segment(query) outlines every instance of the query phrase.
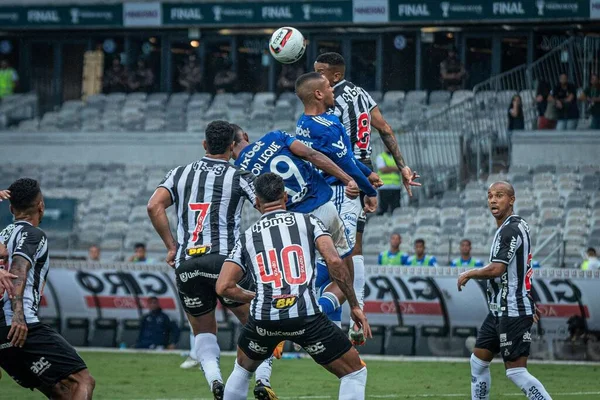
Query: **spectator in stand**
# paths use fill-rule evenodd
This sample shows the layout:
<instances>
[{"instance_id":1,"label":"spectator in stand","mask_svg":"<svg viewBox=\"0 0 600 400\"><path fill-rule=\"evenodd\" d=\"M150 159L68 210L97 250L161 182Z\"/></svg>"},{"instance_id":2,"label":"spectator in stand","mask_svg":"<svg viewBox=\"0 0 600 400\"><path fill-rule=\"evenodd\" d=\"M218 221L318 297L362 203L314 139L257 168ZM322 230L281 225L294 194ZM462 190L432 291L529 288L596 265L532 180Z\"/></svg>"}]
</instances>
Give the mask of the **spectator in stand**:
<instances>
[{"instance_id":1,"label":"spectator in stand","mask_svg":"<svg viewBox=\"0 0 600 400\"><path fill-rule=\"evenodd\" d=\"M160 307L159 301L157 297L152 296L148 300L148 307L150 312L142 317L138 339L136 344L136 348L151 349L174 349L179 339L180 333L179 329L175 323L171 321L167 314L164 313Z\"/></svg>"},{"instance_id":2,"label":"spectator in stand","mask_svg":"<svg viewBox=\"0 0 600 400\"><path fill-rule=\"evenodd\" d=\"M549 99L551 88L549 83L545 81L539 81L536 93L536 103L538 115L537 128L539 130L550 130L555 129L557 116L554 101L550 104Z\"/></svg>"},{"instance_id":3,"label":"spectator in stand","mask_svg":"<svg viewBox=\"0 0 600 400\"><path fill-rule=\"evenodd\" d=\"M284 64L281 71L277 84L277 88L278 94L285 92L295 92L295 83L297 79L300 75L304 74L304 70L301 62L297 62L293 64Z\"/></svg>"},{"instance_id":4,"label":"spectator in stand","mask_svg":"<svg viewBox=\"0 0 600 400\"><path fill-rule=\"evenodd\" d=\"M119 57L113 58L111 67L106 70L104 74L104 80L103 85L105 93L125 92L127 89L127 81L128 83L127 73L125 69L121 63Z\"/></svg>"},{"instance_id":5,"label":"spectator in stand","mask_svg":"<svg viewBox=\"0 0 600 400\"><path fill-rule=\"evenodd\" d=\"M448 51L447 57L440 65L440 73L443 90L455 91L463 88L466 74L464 66L458 58L457 50L453 45Z\"/></svg>"},{"instance_id":6,"label":"spectator in stand","mask_svg":"<svg viewBox=\"0 0 600 400\"><path fill-rule=\"evenodd\" d=\"M19 82L19 78L18 74L15 69L12 68L7 60L2 60L0 63L0 99L6 97L4 96L12 95Z\"/></svg>"},{"instance_id":7,"label":"spectator in stand","mask_svg":"<svg viewBox=\"0 0 600 400\"><path fill-rule=\"evenodd\" d=\"M581 270L595 270L600 269L600 261L597 257L597 254L595 248L590 247L589 249L588 247L586 254L587 258L585 258L581 265Z\"/></svg>"},{"instance_id":8,"label":"spectator in stand","mask_svg":"<svg viewBox=\"0 0 600 400\"><path fill-rule=\"evenodd\" d=\"M237 76L236 72L232 68L231 63L227 61L222 62L223 67L219 69L214 78L214 87L217 94L222 93L232 93L236 91L237 80Z\"/></svg>"},{"instance_id":9,"label":"spectator in stand","mask_svg":"<svg viewBox=\"0 0 600 400\"><path fill-rule=\"evenodd\" d=\"M558 112L558 120L556 128L558 130L576 130L579 118L579 112L576 95L577 89L573 84L568 82L567 74L564 73L559 76L559 84L553 90L550 97L555 102L555 106Z\"/></svg>"},{"instance_id":10,"label":"spectator in stand","mask_svg":"<svg viewBox=\"0 0 600 400\"><path fill-rule=\"evenodd\" d=\"M144 92L148 93L153 90L154 82L154 74L143 59L139 59L137 63L136 69L130 74L128 84L129 90L132 92Z\"/></svg>"},{"instance_id":11,"label":"spectator in stand","mask_svg":"<svg viewBox=\"0 0 600 400\"><path fill-rule=\"evenodd\" d=\"M426 250L425 243L424 239L417 239L414 243L414 250L415 254L411 256L406 259L406 265L411 266L431 266L436 267L438 266L436 257L434 256L426 255L425 250Z\"/></svg>"},{"instance_id":12,"label":"spectator in stand","mask_svg":"<svg viewBox=\"0 0 600 400\"><path fill-rule=\"evenodd\" d=\"M187 61L183 66L179 68L179 75L178 82L185 92L190 93L194 93L200 90L200 85L202 81L202 72L200 67L197 61L196 55L190 54L187 59Z\"/></svg>"},{"instance_id":13,"label":"spectator in stand","mask_svg":"<svg viewBox=\"0 0 600 400\"><path fill-rule=\"evenodd\" d=\"M100 262L100 256L101 252L99 246L94 244L95 245L90 246L88 250L88 254L87 261L90 262Z\"/></svg>"},{"instance_id":14,"label":"spectator in stand","mask_svg":"<svg viewBox=\"0 0 600 400\"><path fill-rule=\"evenodd\" d=\"M508 109L508 131L511 132L517 130L525 130L525 125L524 116L521 96L517 94L512 97L511 103Z\"/></svg>"},{"instance_id":15,"label":"spectator in stand","mask_svg":"<svg viewBox=\"0 0 600 400\"><path fill-rule=\"evenodd\" d=\"M597 74L592 74L590 80L590 86L584 89L580 99L588 105L588 110L591 120L590 129L595 130L600 130L600 82Z\"/></svg>"},{"instance_id":16,"label":"spectator in stand","mask_svg":"<svg viewBox=\"0 0 600 400\"><path fill-rule=\"evenodd\" d=\"M379 254L378 263L380 265L395 265L400 266L406 264L409 255L404 252L400 251L400 246L402 241L401 235L397 233L392 233L390 237L390 248L388 251L384 251Z\"/></svg>"},{"instance_id":17,"label":"spectator in stand","mask_svg":"<svg viewBox=\"0 0 600 400\"><path fill-rule=\"evenodd\" d=\"M483 263L480 259L476 259L471 256L471 251L472 245L470 239L463 239L460 243L460 257L455 259L451 261L451 267L484 267Z\"/></svg>"},{"instance_id":18,"label":"spectator in stand","mask_svg":"<svg viewBox=\"0 0 600 400\"><path fill-rule=\"evenodd\" d=\"M130 262L137 263L141 263L152 264L154 261L151 259L147 258L146 249L146 247L144 243L136 243L134 246L134 255L130 256L128 260Z\"/></svg>"},{"instance_id":19,"label":"spectator in stand","mask_svg":"<svg viewBox=\"0 0 600 400\"><path fill-rule=\"evenodd\" d=\"M384 185L378 190L379 198L379 205L377 215L382 215L388 211L391 215L395 209L400 207L401 191L401 175L393 157L390 152L386 147L385 151L376 157L376 166L380 177Z\"/></svg>"}]
</instances>

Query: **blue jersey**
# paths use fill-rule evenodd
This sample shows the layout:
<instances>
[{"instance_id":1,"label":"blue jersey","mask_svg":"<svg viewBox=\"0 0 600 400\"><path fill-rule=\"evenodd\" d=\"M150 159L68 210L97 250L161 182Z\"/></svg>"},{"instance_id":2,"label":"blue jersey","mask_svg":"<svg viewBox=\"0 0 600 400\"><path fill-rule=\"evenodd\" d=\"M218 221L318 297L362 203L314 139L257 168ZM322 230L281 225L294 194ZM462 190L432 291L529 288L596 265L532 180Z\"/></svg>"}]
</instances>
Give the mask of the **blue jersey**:
<instances>
[{"instance_id":1,"label":"blue jersey","mask_svg":"<svg viewBox=\"0 0 600 400\"><path fill-rule=\"evenodd\" d=\"M310 213L331 199L333 193L330 187L314 166L293 154L289 147L296 139L282 131L277 130L266 134L259 140L243 149L234 164L244 170L249 171L257 176L269 172L275 173L283 178L288 198L287 207L288 211L303 213Z\"/></svg>"},{"instance_id":2,"label":"blue jersey","mask_svg":"<svg viewBox=\"0 0 600 400\"><path fill-rule=\"evenodd\" d=\"M337 116L329 113L325 113L317 116L309 116L302 114L298 121L296 131L296 138L308 146L319 151L327 156L333 161L343 170L354 179L361 190L371 197L377 196L377 193L366 177L373 171L361 163L356 161L352 151L352 146L343 126ZM326 176L327 183L331 185L342 184L339 180L332 176Z\"/></svg>"}]
</instances>

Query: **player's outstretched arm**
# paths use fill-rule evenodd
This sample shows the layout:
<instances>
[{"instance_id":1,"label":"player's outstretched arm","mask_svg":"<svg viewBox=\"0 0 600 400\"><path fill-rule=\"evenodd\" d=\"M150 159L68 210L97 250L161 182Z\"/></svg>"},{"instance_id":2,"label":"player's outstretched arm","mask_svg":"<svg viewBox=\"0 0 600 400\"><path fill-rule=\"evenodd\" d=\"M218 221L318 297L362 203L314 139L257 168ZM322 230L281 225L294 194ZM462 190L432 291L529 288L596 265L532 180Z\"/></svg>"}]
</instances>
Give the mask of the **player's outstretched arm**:
<instances>
[{"instance_id":1,"label":"player's outstretched arm","mask_svg":"<svg viewBox=\"0 0 600 400\"><path fill-rule=\"evenodd\" d=\"M216 293L220 296L241 303L249 303L255 298L255 293L243 289L236 284L243 278L244 273L238 264L231 261L225 261L216 284Z\"/></svg>"},{"instance_id":2,"label":"player's outstretched arm","mask_svg":"<svg viewBox=\"0 0 600 400\"><path fill-rule=\"evenodd\" d=\"M357 189L357 196L358 194L358 187L352 178L332 161L332 160L322 153L307 146L296 139L289 147L293 154L311 163L323 171L337 178L346 186L353 184Z\"/></svg>"},{"instance_id":3,"label":"player's outstretched arm","mask_svg":"<svg viewBox=\"0 0 600 400\"><path fill-rule=\"evenodd\" d=\"M148 203L147 208L148 215L154 228L161 238L166 247L168 252L166 262L173 268L175 264L176 242L172 235L166 212L167 208L172 205L171 195L167 189L160 187L155 190L155 191Z\"/></svg>"},{"instance_id":4,"label":"player's outstretched arm","mask_svg":"<svg viewBox=\"0 0 600 400\"><path fill-rule=\"evenodd\" d=\"M506 264L499 262L493 262L482 268L471 269L461 274L458 279L457 285L460 292L464 286L471 279L492 279L501 276L506 270Z\"/></svg>"},{"instance_id":5,"label":"player's outstretched arm","mask_svg":"<svg viewBox=\"0 0 600 400\"><path fill-rule=\"evenodd\" d=\"M11 300L11 306L13 314L10 331L9 332L7 338L14 347L23 347L27 337L28 330L24 315L23 295L24 295L28 272L31 267L31 263L24 257L19 255L14 255L10 268L10 272L18 277L14 281L14 294Z\"/></svg>"},{"instance_id":6,"label":"player's outstretched arm","mask_svg":"<svg viewBox=\"0 0 600 400\"><path fill-rule=\"evenodd\" d=\"M318 250L324 259L328 268L331 279L336 283L346 298L351 309L351 317L364 332L366 338L372 338L371 330L366 317L361 309L354 290L352 276L350 272L339 256L335 248L333 241L329 235L322 235L316 239L315 243Z\"/></svg>"},{"instance_id":7,"label":"player's outstretched arm","mask_svg":"<svg viewBox=\"0 0 600 400\"><path fill-rule=\"evenodd\" d=\"M379 133L384 144L388 149L392 155L401 173L403 179L403 183L409 195L412 196L411 186L421 186L421 184L413 181L420 177L417 173L412 171L407 165L401 153L397 140L391 127L384 118L378 106L375 106L371 112L371 125L376 128Z\"/></svg>"}]
</instances>

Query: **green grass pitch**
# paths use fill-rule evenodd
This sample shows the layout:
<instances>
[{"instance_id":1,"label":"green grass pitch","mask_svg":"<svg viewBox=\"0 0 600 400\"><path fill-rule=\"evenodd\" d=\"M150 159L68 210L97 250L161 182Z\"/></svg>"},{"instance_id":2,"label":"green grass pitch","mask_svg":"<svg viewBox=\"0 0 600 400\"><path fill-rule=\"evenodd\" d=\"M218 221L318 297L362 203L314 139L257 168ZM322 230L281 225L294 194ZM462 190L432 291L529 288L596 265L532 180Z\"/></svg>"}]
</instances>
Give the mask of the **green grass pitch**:
<instances>
[{"instance_id":1,"label":"green grass pitch","mask_svg":"<svg viewBox=\"0 0 600 400\"><path fill-rule=\"evenodd\" d=\"M180 370L179 365L184 359L178 355L166 354L99 353L82 351L81 354L97 382L94 399L118 400L133 399L212 399L203 375L199 370ZM367 398L400 399L445 399L449 398L470 399L470 373L468 360L454 362L367 361L368 369ZM309 359L275 360L272 382L280 399L337 399L338 380ZM577 400L600 399L600 365L548 365L532 364L528 370L542 381L555 400ZM492 368L492 399L525 398L505 376L502 363L493 363ZM0 399L13 400L43 399L42 394L21 388L4 373L0 383ZM233 368L233 357L227 356L220 360L225 379Z\"/></svg>"}]
</instances>

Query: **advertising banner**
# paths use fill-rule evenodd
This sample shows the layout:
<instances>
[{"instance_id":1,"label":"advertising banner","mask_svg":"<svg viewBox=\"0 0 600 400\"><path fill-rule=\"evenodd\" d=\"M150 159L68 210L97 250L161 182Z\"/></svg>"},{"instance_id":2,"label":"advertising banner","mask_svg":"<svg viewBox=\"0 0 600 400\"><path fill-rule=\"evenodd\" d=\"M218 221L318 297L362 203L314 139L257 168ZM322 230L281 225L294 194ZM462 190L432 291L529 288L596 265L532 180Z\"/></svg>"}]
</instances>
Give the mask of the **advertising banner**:
<instances>
[{"instance_id":1,"label":"advertising banner","mask_svg":"<svg viewBox=\"0 0 600 400\"><path fill-rule=\"evenodd\" d=\"M461 21L504 20L517 21L521 20L576 19L584 19L590 17L590 5L588 0L544 0L510 1L465 0L445 1L404 0L390 0L390 20L395 21L415 22L434 21Z\"/></svg>"},{"instance_id":2,"label":"advertising banner","mask_svg":"<svg viewBox=\"0 0 600 400\"><path fill-rule=\"evenodd\" d=\"M433 326L445 328L449 333L454 327L469 328L479 328L488 312L485 282L470 281L460 293L457 289L456 280L463 268L394 267L366 266L367 274L365 293L365 309L371 324L389 326ZM60 268L60 261L53 262L40 310L40 316L82 317L92 320L99 318L134 319L147 312L146 303L150 296L158 297L161 307L175 322L184 323L185 318L177 292L172 271L131 271L107 269L72 269ZM600 271L591 271L542 269L536 271L531 293L543 318L537 328L542 334L563 338L567 336L567 320L574 315L584 317L590 330L600 330L600 296L596 295L600 280ZM225 315L218 311L217 316L221 321ZM349 321L346 311L345 322Z\"/></svg>"},{"instance_id":3,"label":"advertising banner","mask_svg":"<svg viewBox=\"0 0 600 400\"><path fill-rule=\"evenodd\" d=\"M123 25L126 27L153 27L160 26L162 21L161 4L157 2L134 3L128 2L123 3Z\"/></svg>"},{"instance_id":4,"label":"advertising banner","mask_svg":"<svg viewBox=\"0 0 600 400\"><path fill-rule=\"evenodd\" d=\"M32 28L65 27L71 28L95 26L104 26L109 27L122 26L122 5L78 5L76 6L46 6L18 7L6 7L0 8L0 26L26 26Z\"/></svg>"},{"instance_id":5,"label":"advertising banner","mask_svg":"<svg viewBox=\"0 0 600 400\"><path fill-rule=\"evenodd\" d=\"M44 230L65 231L69 232L72 231L75 218L75 213L77 202L75 199L69 199L44 197L45 209L44 216L40 228ZM0 205L0 226L6 226L12 223L13 217L9 209L9 202L2 202Z\"/></svg>"},{"instance_id":6,"label":"advertising banner","mask_svg":"<svg viewBox=\"0 0 600 400\"><path fill-rule=\"evenodd\" d=\"M220 3L166 3L162 4L163 25L173 26L178 25L184 26L195 25L251 25L304 23L321 22L352 22L352 4L348 1L316 1L314 2L303 2Z\"/></svg>"},{"instance_id":7,"label":"advertising banner","mask_svg":"<svg viewBox=\"0 0 600 400\"><path fill-rule=\"evenodd\" d=\"M352 14L353 22L358 23L385 23L389 22L389 13L388 0L353 0L353 12Z\"/></svg>"}]
</instances>

